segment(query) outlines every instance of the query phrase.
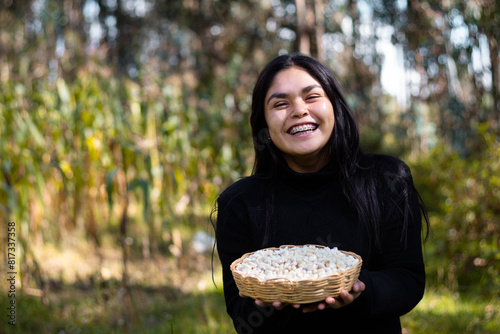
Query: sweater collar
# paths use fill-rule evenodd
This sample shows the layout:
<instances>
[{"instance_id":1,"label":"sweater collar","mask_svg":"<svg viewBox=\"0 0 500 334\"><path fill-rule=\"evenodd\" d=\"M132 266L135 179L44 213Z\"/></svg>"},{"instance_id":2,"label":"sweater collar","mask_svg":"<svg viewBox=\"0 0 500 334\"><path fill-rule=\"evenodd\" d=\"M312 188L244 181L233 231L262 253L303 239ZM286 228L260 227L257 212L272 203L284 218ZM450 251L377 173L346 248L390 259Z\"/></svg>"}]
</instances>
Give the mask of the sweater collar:
<instances>
[{"instance_id":1,"label":"sweater collar","mask_svg":"<svg viewBox=\"0 0 500 334\"><path fill-rule=\"evenodd\" d=\"M319 189L331 186L332 182L337 182L339 179L339 167L334 161L330 160L330 162L317 172L311 173L303 173L297 172L291 169L286 162L283 157L280 157L277 162L276 177L278 181L292 188L304 191L316 191Z\"/></svg>"}]
</instances>

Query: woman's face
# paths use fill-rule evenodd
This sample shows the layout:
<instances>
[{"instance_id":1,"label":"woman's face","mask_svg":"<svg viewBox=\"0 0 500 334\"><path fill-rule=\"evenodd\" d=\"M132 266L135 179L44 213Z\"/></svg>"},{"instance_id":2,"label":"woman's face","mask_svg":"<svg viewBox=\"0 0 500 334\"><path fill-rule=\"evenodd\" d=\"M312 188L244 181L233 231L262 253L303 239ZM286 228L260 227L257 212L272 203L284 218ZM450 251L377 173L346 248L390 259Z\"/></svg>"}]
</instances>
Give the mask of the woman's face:
<instances>
[{"instance_id":1,"label":"woman's face","mask_svg":"<svg viewBox=\"0 0 500 334\"><path fill-rule=\"evenodd\" d=\"M301 68L293 67L277 73L266 95L264 103L265 118L269 129L269 133L272 141L282 152L284 157L290 168L298 172L316 172L328 163L330 152L329 142L334 126L334 112L332 104L318 81Z\"/></svg>"}]
</instances>

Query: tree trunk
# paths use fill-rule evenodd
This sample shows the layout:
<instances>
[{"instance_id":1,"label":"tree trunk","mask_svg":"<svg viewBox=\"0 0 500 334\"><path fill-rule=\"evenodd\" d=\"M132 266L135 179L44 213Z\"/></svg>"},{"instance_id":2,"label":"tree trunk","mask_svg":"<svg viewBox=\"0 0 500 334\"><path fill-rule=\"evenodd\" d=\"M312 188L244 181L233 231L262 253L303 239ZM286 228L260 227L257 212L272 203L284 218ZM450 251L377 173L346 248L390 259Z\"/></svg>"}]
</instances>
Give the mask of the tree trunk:
<instances>
[{"instance_id":1,"label":"tree trunk","mask_svg":"<svg viewBox=\"0 0 500 334\"><path fill-rule=\"evenodd\" d=\"M298 25L297 29L298 41L298 46L299 52L306 55L310 55L310 48L311 42L310 37L308 33L307 12L307 7L306 0L296 0L296 6Z\"/></svg>"},{"instance_id":2,"label":"tree trunk","mask_svg":"<svg viewBox=\"0 0 500 334\"><path fill-rule=\"evenodd\" d=\"M494 34L490 34L489 31L487 36L489 42L490 56L492 83L491 89L492 93L493 103L492 115L491 120L493 120L497 125L500 124L500 112L499 89L499 76L498 72L499 64L498 57L499 51L498 42Z\"/></svg>"},{"instance_id":3,"label":"tree trunk","mask_svg":"<svg viewBox=\"0 0 500 334\"><path fill-rule=\"evenodd\" d=\"M299 52L316 58L322 61L324 58L322 52L322 47L321 43L324 32L324 7L323 0L296 0L296 7L298 24L297 28L298 42L298 46Z\"/></svg>"},{"instance_id":4,"label":"tree trunk","mask_svg":"<svg viewBox=\"0 0 500 334\"><path fill-rule=\"evenodd\" d=\"M117 190L119 197L119 202L121 214L120 223L120 241L122 253L122 287L125 292L123 296L123 305L124 309L125 325L127 329L132 328L135 322L135 310L128 269L129 251L127 243L127 229L128 217L127 213L128 205L128 195L126 175L122 147L118 142L112 142L111 147L112 153L117 166L116 180Z\"/></svg>"},{"instance_id":5,"label":"tree trunk","mask_svg":"<svg viewBox=\"0 0 500 334\"><path fill-rule=\"evenodd\" d=\"M314 32L316 44L315 57L319 60L323 62L325 60L325 56L323 51L322 42L322 38L324 34L325 30L324 23L324 9L325 5L323 0L314 0L314 5L313 10L314 8L315 25Z\"/></svg>"}]
</instances>

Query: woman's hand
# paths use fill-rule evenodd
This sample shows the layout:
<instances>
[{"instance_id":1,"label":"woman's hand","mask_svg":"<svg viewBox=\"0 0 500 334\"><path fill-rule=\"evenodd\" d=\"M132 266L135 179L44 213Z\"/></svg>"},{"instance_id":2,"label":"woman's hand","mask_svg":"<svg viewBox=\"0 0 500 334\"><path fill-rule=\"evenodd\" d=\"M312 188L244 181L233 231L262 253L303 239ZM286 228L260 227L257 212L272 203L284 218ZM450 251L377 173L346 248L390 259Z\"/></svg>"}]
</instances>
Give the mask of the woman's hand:
<instances>
[{"instance_id":1,"label":"woman's hand","mask_svg":"<svg viewBox=\"0 0 500 334\"><path fill-rule=\"evenodd\" d=\"M349 292L342 290L339 297L335 298L331 297L327 297L325 301L303 305L299 304L292 304L293 308L299 309L301 306L304 313L312 312L318 310L322 310L328 307L336 309L343 307L353 302L365 289L365 284L359 280L354 283L351 291ZM277 301L271 302L264 302L260 299L256 299L255 302L256 305L264 308L271 306L278 310L282 309L289 304L284 303ZM248 297L239 292L240 297L244 298Z\"/></svg>"},{"instance_id":2,"label":"woman's hand","mask_svg":"<svg viewBox=\"0 0 500 334\"><path fill-rule=\"evenodd\" d=\"M358 298L361 292L365 290L365 284L359 280L354 283L351 291L349 292L342 290L339 297L335 298L331 297L327 297L324 302L310 303L312 304L302 305L302 311L305 313L312 312L318 310L322 310L328 307L338 309L345 306L350 304L357 298ZM294 307L299 309L300 305L296 304L295 303Z\"/></svg>"},{"instance_id":3,"label":"woman's hand","mask_svg":"<svg viewBox=\"0 0 500 334\"><path fill-rule=\"evenodd\" d=\"M348 305L354 301L354 299L358 298L361 293L365 290L365 283L360 281L356 281L352 286L352 291L348 292L344 290L340 291L340 296L336 298L331 297L327 297L324 302L313 303L305 305L302 305L302 312L306 313L311 312L318 310L323 310L328 307L337 309ZM296 304L292 306L299 309L300 305Z\"/></svg>"}]
</instances>

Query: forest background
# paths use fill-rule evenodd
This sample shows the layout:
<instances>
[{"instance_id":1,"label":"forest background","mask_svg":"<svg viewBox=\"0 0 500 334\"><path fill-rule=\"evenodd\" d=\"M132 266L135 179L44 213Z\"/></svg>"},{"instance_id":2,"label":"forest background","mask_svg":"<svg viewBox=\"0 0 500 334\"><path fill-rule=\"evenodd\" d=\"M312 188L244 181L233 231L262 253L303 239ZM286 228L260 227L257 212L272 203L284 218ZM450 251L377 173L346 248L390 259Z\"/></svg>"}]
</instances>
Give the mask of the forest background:
<instances>
[{"instance_id":1,"label":"forest background","mask_svg":"<svg viewBox=\"0 0 500 334\"><path fill-rule=\"evenodd\" d=\"M499 66L500 6L496 0L449 1L381 0L268 0L74 0L1 0L0 7L0 243L2 254L0 298L0 333L233 333L223 300L220 268L216 253L212 261L213 230L208 220L217 194L234 181L252 172L253 143L249 125L250 97L257 74L268 61L280 53L298 51L315 56L335 70L358 121L365 151L393 154L407 161L431 216L431 234L424 248L428 280L426 295L417 308L402 318L404 333L498 333L500 329L500 145L499 132L500 110ZM10 283L11 272L15 272L14 292Z\"/></svg>"}]
</instances>

